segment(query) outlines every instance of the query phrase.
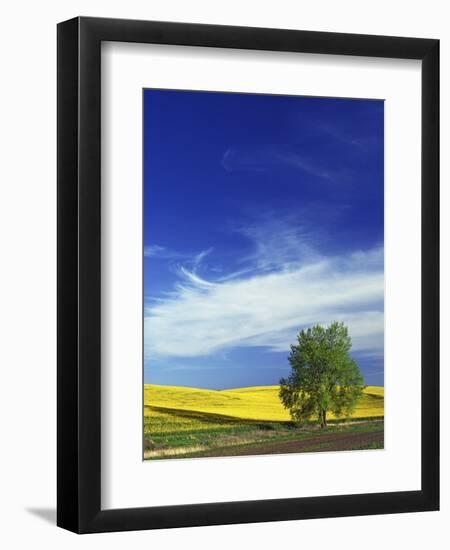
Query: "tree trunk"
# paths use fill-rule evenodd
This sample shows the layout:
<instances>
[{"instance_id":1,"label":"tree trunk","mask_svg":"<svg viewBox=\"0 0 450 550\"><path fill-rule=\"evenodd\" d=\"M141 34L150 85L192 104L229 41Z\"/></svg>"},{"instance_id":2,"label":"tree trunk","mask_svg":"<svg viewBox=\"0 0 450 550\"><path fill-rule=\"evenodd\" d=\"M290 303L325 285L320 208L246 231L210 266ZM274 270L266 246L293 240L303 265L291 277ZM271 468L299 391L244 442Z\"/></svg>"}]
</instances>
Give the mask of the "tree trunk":
<instances>
[{"instance_id":1,"label":"tree trunk","mask_svg":"<svg viewBox=\"0 0 450 550\"><path fill-rule=\"evenodd\" d=\"M322 410L321 413L321 428L325 428L327 427L326 410Z\"/></svg>"}]
</instances>

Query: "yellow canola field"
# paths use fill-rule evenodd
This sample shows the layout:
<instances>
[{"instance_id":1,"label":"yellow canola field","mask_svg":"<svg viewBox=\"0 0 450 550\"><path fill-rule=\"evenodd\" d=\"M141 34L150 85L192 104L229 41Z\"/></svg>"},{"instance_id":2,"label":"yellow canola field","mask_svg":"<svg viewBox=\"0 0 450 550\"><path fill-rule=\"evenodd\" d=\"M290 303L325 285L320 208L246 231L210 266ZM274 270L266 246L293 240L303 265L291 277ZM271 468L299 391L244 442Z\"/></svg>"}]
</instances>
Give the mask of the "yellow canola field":
<instances>
[{"instance_id":1,"label":"yellow canola field","mask_svg":"<svg viewBox=\"0 0 450 550\"><path fill-rule=\"evenodd\" d=\"M162 386L145 384L144 389L144 421L147 428L157 432L168 429L170 424L176 424L177 430L184 431L200 428L206 421L211 429L213 424L219 426L226 420L247 420L273 422L290 421L289 412L284 409L278 397L279 386L262 386L224 390L207 390L194 388L171 386ZM384 387L368 386L365 390L351 418L384 417ZM329 418L334 418L330 413Z\"/></svg>"}]
</instances>

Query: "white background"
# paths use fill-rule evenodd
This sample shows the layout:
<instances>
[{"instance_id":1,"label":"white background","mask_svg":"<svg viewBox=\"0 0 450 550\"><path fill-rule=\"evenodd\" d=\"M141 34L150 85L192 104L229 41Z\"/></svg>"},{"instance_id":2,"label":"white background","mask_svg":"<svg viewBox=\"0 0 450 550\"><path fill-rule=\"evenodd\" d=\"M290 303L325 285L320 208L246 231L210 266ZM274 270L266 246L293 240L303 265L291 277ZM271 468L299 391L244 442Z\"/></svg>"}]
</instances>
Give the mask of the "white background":
<instances>
[{"instance_id":1,"label":"white background","mask_svg":"<svg viewBox=\"0 0 450 550\"><path fill-rule=\"evenodd\" d=\"M77 537L54 527L56 444L55 440L56 334L56 247L55 186L56 164L55 141L56 119L56 22L79 14L102 16L202 22L441 38L442 147L442 182L449 182L450 168L447 152L450 146L450 109L446 98L450 97L450 40L445 2L381 1L369 6L358 0L324 1L314 3L230 0L220 4L204 0L151 2L127 1L68 0L63 2L15 2L2 11L0 128L2 139L0 222L1 255L0 288L1 335L0 362L3 377L0 392L1 446L0 491L1 541L6 548L25 548L30 545L57 548L97 547L100 542L111 548L148 546L170 548L243 548L248 545L271 549L281 542L318 548L378 548L401 544L407 548L447 547L450 515L450 498L448 467L442 470L442 512L430 513L200 528L153 532L129 533ZM442 286L442 465L450 464L449 401L448 397L450 348L447 340L450 328L448 284ZM450 253L449 190L442 184L442 281L450 280Z\"/></svg>"},{"instance_id":2,"label":"white background","mask_svg":"<svg viewBox=\"0 0 450 550\"><path fill-rule=\"evenodd\" d=\"M113 508L358 493L415 490L420 489L420 380L420 229L421 63L413 60L380 60L354 57L220 50L205 48L107 43L103 46L102 57L102 319L102 508ZM192 460L142 461L142 200L142 91L143 87L200 89L284 94L323 95L385 99L385 322L385 400L386 414L384 450L343 453L317 453ZM288 484L280 484L280 472L294 472ZM408 208L403 208L407 184ZM404 411L408 411L408 422L404 423Z\"/></svg>"}]
</instances>

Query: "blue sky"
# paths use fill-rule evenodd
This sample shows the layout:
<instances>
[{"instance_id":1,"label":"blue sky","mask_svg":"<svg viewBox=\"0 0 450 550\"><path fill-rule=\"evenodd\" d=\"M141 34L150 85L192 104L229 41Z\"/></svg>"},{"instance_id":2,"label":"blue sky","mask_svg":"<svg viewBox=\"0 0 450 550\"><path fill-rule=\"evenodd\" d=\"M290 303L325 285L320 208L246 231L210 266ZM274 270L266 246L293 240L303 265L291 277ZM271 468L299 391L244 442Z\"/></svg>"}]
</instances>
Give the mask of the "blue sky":
<instances>
[{"instance_id":1,"label":"blue sky","mask_svg":"<svg viewBox=\"0 0 450 550\"><path fill-rule=\"evenodd\" d=\"M353 343L353 353L369 385L383 385L384 329L384 101L287 96L159 90L147 90L144 94L144 382L219 389L235 387L274 384L289 373L288 350L300 328L340 320L348 324Z\"/></svg>"}]
</instances>

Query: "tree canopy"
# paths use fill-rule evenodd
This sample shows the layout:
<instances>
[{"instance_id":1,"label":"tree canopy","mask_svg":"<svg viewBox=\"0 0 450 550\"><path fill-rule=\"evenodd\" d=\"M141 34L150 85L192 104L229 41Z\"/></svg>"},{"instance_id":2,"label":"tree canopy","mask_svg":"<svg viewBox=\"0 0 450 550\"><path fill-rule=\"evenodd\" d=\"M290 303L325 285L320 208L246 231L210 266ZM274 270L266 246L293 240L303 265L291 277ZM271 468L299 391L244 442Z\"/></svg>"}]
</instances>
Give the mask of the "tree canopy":
<instances>
[{"instance_id":1,"label":"tree canopy","mask_svg":"<svg viewBox=\"0 0 450 550\"><path fill-rule=\"evenodd\" d=\"M291 352L288 359L292 369L289 377L281 379L279 395L283 406L290 411L292 419L297 422L303 422L313 417L317 418L322 428L327 426L327 413L331 412L336 416L350 416L365 386L361 372L356 362L350 355L352 343L346 326L340 322L334 322L326 327L318 325L299 332L296 345L291 345Z\"/></svg>"}]
</instances>

